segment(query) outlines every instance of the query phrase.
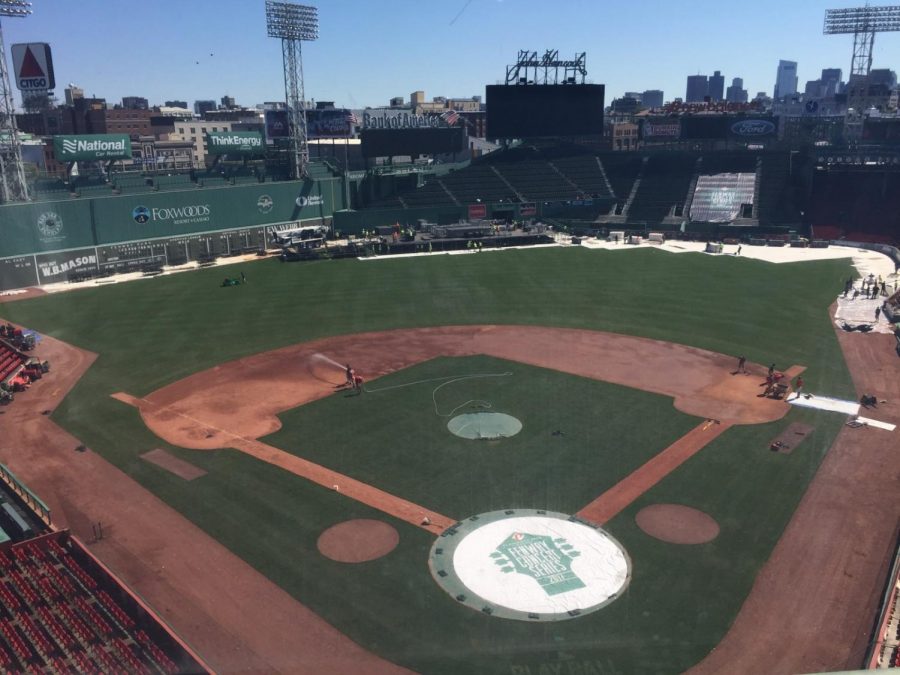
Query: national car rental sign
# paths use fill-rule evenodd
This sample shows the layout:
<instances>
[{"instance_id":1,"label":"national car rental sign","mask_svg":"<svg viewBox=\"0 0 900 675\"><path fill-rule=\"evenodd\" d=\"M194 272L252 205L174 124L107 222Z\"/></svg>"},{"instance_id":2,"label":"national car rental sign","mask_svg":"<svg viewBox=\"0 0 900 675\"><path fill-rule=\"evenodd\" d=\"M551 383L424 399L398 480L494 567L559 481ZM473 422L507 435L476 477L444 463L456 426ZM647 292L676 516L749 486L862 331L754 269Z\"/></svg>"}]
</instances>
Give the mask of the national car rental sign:
<instances>
[{"instance_id":1,"label":"national car rental sign","mask_svg":"<svg viewBox=\"0 0 900 675\"><path fill-rule=\"evenodd\" d=\"M56 87L50 47L47 43L24 43L11 45L16 85L21 92L40 92L52 90Z\"/></svg>"}]
</instances>

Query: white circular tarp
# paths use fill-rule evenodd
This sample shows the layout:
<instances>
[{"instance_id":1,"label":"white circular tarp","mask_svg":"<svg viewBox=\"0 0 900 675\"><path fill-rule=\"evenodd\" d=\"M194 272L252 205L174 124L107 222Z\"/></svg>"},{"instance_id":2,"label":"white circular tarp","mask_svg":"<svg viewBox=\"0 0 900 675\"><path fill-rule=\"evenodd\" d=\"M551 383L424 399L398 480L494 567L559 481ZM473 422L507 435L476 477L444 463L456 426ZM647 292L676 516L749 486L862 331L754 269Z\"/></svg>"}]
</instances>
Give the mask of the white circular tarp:
<instances>
[{"instance_id":1,"label":"white circular tarp","mask_svg":"<svg viewBox=\"0 0 900 675\"><path fill-rule=\"evenodd\" d=\"M456 547L452 555L453 571L465 587L493 605L521 612L539 614L568 614L574 610L584 611L598 608L618 595L628 583L630 572L628 557L617 542L600 530L575 522L554 517L529 515L502 519L487 523L466 534Z\"/></svg>"}]
</instances>

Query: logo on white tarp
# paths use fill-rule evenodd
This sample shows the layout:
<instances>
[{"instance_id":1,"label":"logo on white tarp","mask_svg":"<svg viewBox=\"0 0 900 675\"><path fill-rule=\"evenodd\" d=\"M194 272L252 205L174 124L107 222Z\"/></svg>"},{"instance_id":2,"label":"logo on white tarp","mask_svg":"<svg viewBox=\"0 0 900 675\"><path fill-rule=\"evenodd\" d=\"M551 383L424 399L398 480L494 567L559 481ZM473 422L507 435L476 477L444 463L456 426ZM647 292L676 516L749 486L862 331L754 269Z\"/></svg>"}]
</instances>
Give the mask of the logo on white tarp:
<instances>
[{"instance_id":1,"label":"logo on white tarp","mask_svg":"<svg viewBox=\"0 0 900 675\"><path fill-rule=\"evenodd\" d=\"M630 561L622 546L603 530L571 519L563 513L520 511L493 512L475 516L448 530L432 549L430 564L435 581L459 601L477 610L502 618L548 621L568 619L598 610L619 596L630 581Z\"/></svg>"}]
</instances>

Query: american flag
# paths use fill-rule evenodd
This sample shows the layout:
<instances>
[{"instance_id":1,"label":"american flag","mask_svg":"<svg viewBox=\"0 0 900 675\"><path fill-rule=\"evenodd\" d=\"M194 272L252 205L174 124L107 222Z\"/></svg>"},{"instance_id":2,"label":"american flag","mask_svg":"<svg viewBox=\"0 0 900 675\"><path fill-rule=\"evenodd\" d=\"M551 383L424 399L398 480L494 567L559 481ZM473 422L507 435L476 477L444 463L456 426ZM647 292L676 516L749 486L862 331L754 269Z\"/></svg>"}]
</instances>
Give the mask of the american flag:
<instances>
[{"instance_id":1,"label":"american flag","mask_svg":"<svg viewBox=\"0 0 900 675\"><path fill-rule=\"evenodd\" d=\"M454 126L458 120L459 116L457 112L453 110L449 110L441 115L441 119L442 119L450 126Z\"/></svg>"},{"instance_id":2,"label":"american flag","mask_svg":"<svg viewBox=\"0 0 900 675\"><path fill-rule=\"evenodd\" d=\"M360 124L360 120L354 111L350 111L346 118L347 123L353 126L357 126Z\"/></svg>"}]
</instances>

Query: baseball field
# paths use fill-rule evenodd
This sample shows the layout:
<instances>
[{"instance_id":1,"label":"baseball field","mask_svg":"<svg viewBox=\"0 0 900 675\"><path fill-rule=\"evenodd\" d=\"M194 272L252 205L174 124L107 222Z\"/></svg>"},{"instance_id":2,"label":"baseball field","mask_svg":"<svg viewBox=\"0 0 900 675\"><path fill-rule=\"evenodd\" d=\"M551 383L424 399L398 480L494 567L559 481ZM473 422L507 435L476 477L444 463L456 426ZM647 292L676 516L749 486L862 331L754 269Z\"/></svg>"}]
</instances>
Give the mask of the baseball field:
<instances>
[{"instance_id":1,"label":"baseball field","mask_svg":"<svg viewBox=\"0 0 900 675\"><path fill-rule=\"evenodd\" d=\"M286 264L271 260L240 264L248 283L222 289L222 270L209 269L2 304L0 316L98 356L50 416L53 422L171 508L369 654L357 672L490 673L675 673L697 665L723 640L840 431L843 417L760 397L767 365L804 377L806 390L853 400L857 395L827 310L852 269L848 259L776 265L732 256L550 248L361 262L349 260ZM516 582L495 598L471 590L463 537L507 517L515 526L485 550L485 566L508 564L497 578ZM560 582L587 589L595 538L612 543L624 562L607 594L569 602ZM203 632L185 618L191 610L162 606L160 612L221 672L255 667L236 653L204 653ZM307 645L308 661L285 642L283 661L267 656L272 669L326 672L328 656ZM521 425L493 436L472 439L449 431L497 412ZM151 602L173 572L154 569L154 574L120 571ZM32 468L34 487L53 484L43 499L75 514L64 489ZM103 553L129 525L129 513L101 511L95 504L90 517L114 523ZM199 577L204 576L204 547L200 541L179 552ZM552 523L540 542L538 530L554 518L586 540L564 542ZM242 605L241 612L265 627L266 603ZM365 378L360 392L343 385L348 362ZM542 551L540 563L512 550L524 538ZM770 445L803 429L790 451L772 452ZM297 624L296 635L333 630ZM747 357L749 374L735 373L739 354ZM523 599L537 587L535 610ZM550 556L557 573L542 571ZM154 547L176 546L163 538Z\"/></svg>"}]
</instances>

